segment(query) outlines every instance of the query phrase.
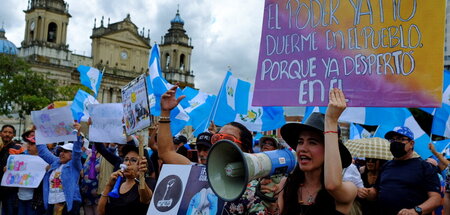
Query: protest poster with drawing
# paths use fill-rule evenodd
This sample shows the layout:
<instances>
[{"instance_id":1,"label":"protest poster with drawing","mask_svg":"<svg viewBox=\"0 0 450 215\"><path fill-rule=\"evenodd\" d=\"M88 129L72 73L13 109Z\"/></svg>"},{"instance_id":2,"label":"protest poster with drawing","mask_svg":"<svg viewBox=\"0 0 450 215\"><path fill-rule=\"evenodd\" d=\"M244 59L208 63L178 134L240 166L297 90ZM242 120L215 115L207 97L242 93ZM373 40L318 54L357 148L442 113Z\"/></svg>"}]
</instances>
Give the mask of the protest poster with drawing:
<instances>
[{"instance_id":1,"label":"protest poster with drawing","mask_svg":"<svg viewBox=\"0 0 450 215\"><path fill-rule=\"evenodd\" d=\"M48 165L43 159L38 156L28 155L9 155L6 166L6 170L1 181L1 186L14 187L34 188L38 187L46 172L46 168Z\"/></svg>"},{"instance_id":2,"label":"protest poster with drawing","mask_svg":"<svg viewBox=\"0 0 450 215\"><path fill-rule=\"evenodd\" d=\"M123 125L122 121L123 115L123 105L120 103L108 103L106 104L95 104L88 106L89 115L90 115L92 123L89 127L89 137L90 141L95 142L109 142L113 143L126 144L126 138L123 131Z\"/></svg>"},{"instance_id":3,"label":"protest poster with drawing","mask_svg":"<svg viewBox=\"0 0 450 215\"><path fill-rule=\"evenodd\" d=\"M224 201L217 197L209 186L206 171L206 166L202 165L171 165L165 164L162 169L147 214L186 214L190 215L197 214L215 214L220 215L223 209Z\"/></svg>"},{"instance_id":4,"label":"protest poster with drawing","mask_svg":"<svg viewBox=\"0 0 450 215\"><path fill-rule=\"evenodd\" d=\"M150 126L151 122L149 104L146 85L146 81L145 74L139 76L128 84L122 88L122 100L126 133L129 135L133 134L140 130L144 129Z\"/></svg>"},{"instance_id":5,"label":"protest poster with drawing","mask_svg":"<svg viewBox=\"0 0 450 215\"><path fill-rule=\"evenodd\" d=\"M77 135L74 131L74 121L70 105L65 107L57 108L48 110L34 111L31 112L31 116L33 123L36 127L36 144L44 144L60 142L69 141L77 141Z\"/></svg>"},{"instance_id":6,"label":"protest poster with drawing","mask_svg":"<svg viewBox=\"0 0 450 215\"><path fill-rule=\"evenodd\" d=\"M347 97L349 106L380 107L436 107L441 105L443 68L445 15L446 1L420 1L416 0L406 1L397 0L319 1L301 0L297 1L281 0L266 0L265 5L259 56L253 101L253 106L326 106L328 101L328 93L331 88L342 88Z\"/></svg>"}]
</instances>

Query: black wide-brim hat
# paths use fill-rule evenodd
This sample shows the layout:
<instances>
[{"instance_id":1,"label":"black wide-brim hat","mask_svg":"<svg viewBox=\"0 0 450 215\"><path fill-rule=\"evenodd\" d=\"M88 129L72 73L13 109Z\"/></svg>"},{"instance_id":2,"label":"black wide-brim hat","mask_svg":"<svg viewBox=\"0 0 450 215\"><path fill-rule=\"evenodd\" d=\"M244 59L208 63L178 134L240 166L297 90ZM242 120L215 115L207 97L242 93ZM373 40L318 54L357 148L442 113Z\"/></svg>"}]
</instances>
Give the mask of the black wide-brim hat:
<instances>
[{"instance_id":1,"label":"black wide-brim hat","mask_svg":"<svg viewBox=\"0 0 450 215\"><path fill-rule=\"evenodd\" d=\"M324 114L319 113L317 112L313 112L304 124L298 123L289 123L282 126L280 132L282 137L290 147L294 150L296 150L300 133L302 131L308 130L313 131L319 132L319 133L323 134L324 130ZM352 158L351 154L341 141L339 141L339 150L342 164L342 168L347 168L352 162Z\"/></svg>"}]
</instances>

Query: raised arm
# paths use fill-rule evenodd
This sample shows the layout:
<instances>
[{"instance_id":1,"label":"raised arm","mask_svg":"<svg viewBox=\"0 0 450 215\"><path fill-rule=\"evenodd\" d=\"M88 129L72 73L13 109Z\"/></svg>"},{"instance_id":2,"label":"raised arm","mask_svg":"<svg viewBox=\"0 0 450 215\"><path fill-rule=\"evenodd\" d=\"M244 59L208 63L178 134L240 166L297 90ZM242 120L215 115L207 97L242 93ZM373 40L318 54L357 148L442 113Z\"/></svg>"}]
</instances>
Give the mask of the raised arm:
<instances>
[{"instance_id":1,"label":"raised arm","mask_svg":"<svg viewBox=\"0 0 450 215\"><path fill-rule=\"evenodd\" d=\"M81 155L82 153L81 148L83 144L82 136L80 134L81 125L79 123L75 123L75 129L79 130L78 131L77 136L77 141L76 141L73 143L72 158L70 161L75 168L81 171L82 167L81 159Z\"/></svg>"},{"instance_id":2,"label":"raised arm","mask_svg":"<svg viewBox=\"0 0 450 215\"><path fill-rule=\"evenodd\" d=\"M334 197L336 204L336 210L346 214L350 211L353 201L357 194L357 187L351 182L342 182L342 168L341 159L339 151L338 134L338 119L346 107L346 103L344 93L339 89L334 89L330 91L328 108L325 117L325 129L324 133L325 137L325 160L324 167L325 187L330 194Z\"/></svg>"},{"instance_id":3,"label":"raised arm","mask_svg":"<svg viewBox=\"0 0 450 215\"><path fill-rule=\"evenodd\" d=\"M185 96L181 96L177 99L175 96L175 92L178 87L176 85L170 89L161 96L161 115L159 123L159 130L157 135L158 143L158 150L159 156L163 161L164 164L190 164L190 160L182 155L177 153L176 152L174 146L172 135L170 127L170 113L172 109L174 109Z\"/></svg>"},{"instance_id":4,"label":"raised arm","mask_svg":"<svg viewBox=\"0 0 450 215\"><path fill-rule=\"evenodd\" d=\"M51 164L59 160L54 154L50 152L46 145L47 144L39 144L38 146L37 144L38 154L43 160L49 164Z\"/></svg>"}]
</instances>

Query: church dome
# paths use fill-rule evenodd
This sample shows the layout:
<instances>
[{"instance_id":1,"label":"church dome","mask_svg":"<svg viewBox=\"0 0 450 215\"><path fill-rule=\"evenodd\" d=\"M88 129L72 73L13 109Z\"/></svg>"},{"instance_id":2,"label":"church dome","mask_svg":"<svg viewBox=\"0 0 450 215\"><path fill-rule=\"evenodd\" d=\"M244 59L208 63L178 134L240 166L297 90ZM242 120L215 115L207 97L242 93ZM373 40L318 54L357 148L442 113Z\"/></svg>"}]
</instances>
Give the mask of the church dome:
<instances>
[{"instance_id":1,"label":"church dome","mask_svg":"<svg viewBox=\"0 0 450 215\"><path fill-rule=\"evenodd\" d=\"M4 27L0 28L0 53L10 54L15 55L17 55L18 51L17 47L5 37L5 32L6 34Z\"/></svg>"},{"instance_id":2,"label":"church dome","mask_svg":"<svg viewBox=\"0 0 450 215\"><path fill-rule=\"evenodd\" d=\"M184 21L181 17L179 13L179 11L178 9L175 17L175 18L171 20L172 25L173 23L177 23L184 24Z\"/></svg>"}]
</instances>

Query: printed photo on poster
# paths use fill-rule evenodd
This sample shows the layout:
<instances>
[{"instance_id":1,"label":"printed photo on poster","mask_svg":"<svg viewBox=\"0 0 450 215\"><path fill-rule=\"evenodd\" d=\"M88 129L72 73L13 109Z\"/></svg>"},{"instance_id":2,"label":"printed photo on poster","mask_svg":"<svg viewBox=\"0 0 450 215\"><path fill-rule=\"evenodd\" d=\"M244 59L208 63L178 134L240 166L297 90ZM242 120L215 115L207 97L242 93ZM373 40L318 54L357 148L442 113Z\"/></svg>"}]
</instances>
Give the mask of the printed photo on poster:
<instances>
[{"instance_id":1,"label":"printed photo on poster","mask_svg":"<svg viewBox=\"0 0 450 215\"><path fill-rule=\"evenodd\" d=\"M144 74L138 77L122 88L122 101L123 105L124 117L126 132L128 135L133 134L142 129L149 127L151 123L149 104L146 85L146 79Z\"/></svg>"}]
</instances>

